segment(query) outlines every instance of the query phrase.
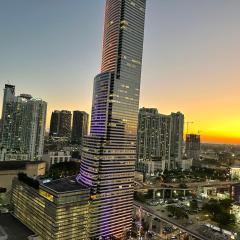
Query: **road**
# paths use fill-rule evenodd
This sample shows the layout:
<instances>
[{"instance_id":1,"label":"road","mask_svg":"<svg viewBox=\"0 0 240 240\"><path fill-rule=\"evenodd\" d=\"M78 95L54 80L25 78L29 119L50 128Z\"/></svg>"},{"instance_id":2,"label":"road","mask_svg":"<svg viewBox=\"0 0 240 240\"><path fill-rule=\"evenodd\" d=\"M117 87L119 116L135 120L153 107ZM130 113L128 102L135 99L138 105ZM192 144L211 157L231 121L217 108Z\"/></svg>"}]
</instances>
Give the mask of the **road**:
<instances>
[{"instance_id":1,"label":"road","mask_svg":"<svg viewBox=\"0 0 240 240\"><path fill-rule=\"evenodd\" d=\"M157 218L168 224L175 226L181 230L186 232L193 237L200 240L209 240L209 239L201 235L197 232L192 229L191 229L188 227L186 227L178 223L172 219L170 219L165 216L163 216L163 214L158 212L155 208L154 210L151 206L148 206L145 204L140 203L135 201L134 204L135 207L140 208L146 212L150 213L153 217Z\"/></svg>"},{"instance_id":2,"label":"road","mask_svg":"<svg viewBox=\"0 0 240 240\"><path fill-rule=\"evenodd\" d=\"M198 182L186 183L187 188L185 188L190 190L193 189L200 187L212 187L223 188L227 187L236 183L236 181L208 181L204 182ZM166 183L152 184L148 184L140 182L135 180L136 185L136 189L140 188L141 189L152 189L165 188L170 186L171 188L175 188L179 189L179 183Z\"/></svg>"}]
</instances>

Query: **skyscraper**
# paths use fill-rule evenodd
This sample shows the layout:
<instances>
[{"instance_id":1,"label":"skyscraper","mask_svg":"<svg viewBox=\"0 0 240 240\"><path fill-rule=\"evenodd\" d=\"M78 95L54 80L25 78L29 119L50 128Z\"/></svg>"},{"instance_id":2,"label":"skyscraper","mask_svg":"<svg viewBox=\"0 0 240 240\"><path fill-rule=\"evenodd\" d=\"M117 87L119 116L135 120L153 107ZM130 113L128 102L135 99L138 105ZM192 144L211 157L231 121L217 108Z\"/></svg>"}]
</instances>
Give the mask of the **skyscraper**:
<instances>
[{"instance_id":1,"label":"skyscraper","mask_svg":"<svg viewBox=\"0 0 240 240\"><path fill-rule=\"evenodd\" d=\"M162 160L163 164L162 165L164 169L169 169L180 168L181 166L182 155L183 139L184 116L181 112L173 113L169 115L165 115L158 113L158 110L154 108L141 108L139 112L138 131L137 152L137 156L138 160L137 165L139 170L147 170L145 165L149 163L153 160Z\"/></svg>"},{"instance_id":2,"label":"skyscraper","mask_svg":"<svg viewBox=\"0 0 240 240\"><path fill-rule=\"evenodd\" d=\"M7 103L13 101L13 100L15 96L15 86L13 85L5 84L4 93L3 99L2 114L2 119L3 119L5 108Z\"/></svg>"},{"instance_id":3,"label":"skyscraper","mask_svg":"<svg viewBox=\"0 0 240 240\"><path fill-rule=\"evenodd\" d=\"M52 137L62 137L67 138L69 139L71 135L71 123L72 115L70 111L64 110L60 111L54 110L56 111L52 112L50 126L50 131L49 135Z\"/></svg>"},{"instance_id":4,"label":"skyscraper","mask_svg":"<svg viewBox=\"0 0 240 240\"><path fill-rule=\"evenodd\" d=\"M158 110L154 108L141 108L139 112L138 129L137 153L138 167L142 167L142 169L146 169L145 166L154 159L158 159L160 161L169 162L170 158L170 134L171 118L169 115L165 115L158 113Z\"/></svg>"},{"instance_id":5,"label":"skyscraper","mask_svg":"<svg viewBox=\"0 0 240 240\"><path fill-rule=\"evenodd\" d=\"M0 137L0 143L2 138L2 133L4 117L5 113L6 105L7 103L13 101L13 100L15 96L15 86L7 84L5 84L3 99L2 112L1 120Z\"/></svg>"},{"instance_id":6,"label":"skyscraper","mask_svg":"<svg viewBox=\"0 0 240 240\"><path fill-rule=\"evenodd\" d=\"M171 148L170 155L171 161L169 164L168 168L170 169L178 167L178 163L182 160L183 142L184 122L184 116L182 113L178 112L176 113L171 113Z\"/></svg>"},{"instance_id":7,"label":"skyscraper","mask_svg":"<svg viewBox=\"0 0 240 240\"><path fill-rule=\"evenodd\" d=\"M60 115L59 132L59 136L62 137L66 137L70 139L71 133L71 125L72 113L69 111L64 110L62 111L61 111Z\"/></svg>"},{"instance_id":8,"label":"skyscraper","mask_svg":"<svg viewBox=\"0 0 240 240\"><path fill-rule=\"evenodd\" d=\"M107 237L111 236L120 237L127 230L131 228L132 220L133 194L134 173L136 156L136 145L137 125L142 59L145 15L146 0L133 0L129 1L121 0L106 0L104 32L103 41L103 51L101 73L95 77L94 84L91 126L90 136L85 138L82 150L82 161L78 180L91 188L92 197L93 201L91 207L90 219L91 219L90 235L92 239L98 238L102 236Z\"/></svg>"},{"instance_id":9,"label":"skyscraper","mask_svg":"<svg viewBox=\"0 0 240 240\"><path fill-rule=\"evenodd\" d=\"M55 110L55 111L52 112L51 116L50 125L50 129L49 136L51 137L58 136L59 132L60 116L60 111Z\"/></svg>"},{"instance_id":10,"label":"skyscraper","mask_svg":"<svg viewBox=\"0 0 240 240\"><path fill-rule=\"evenodd\" d=\"M28 160L37 160L41 159L43 153L44 137L45 130L46 116L47 103L40 99L34 98L30 95L26 94L21 94L20 96L16 96L12 97L4 104L2 132L2 146L6 151L6 155L17 156L14 160L25 160L28 158ZM5 160L13 160L6 157ZM4 98L5 100L5 93Z\"/></svg>"},{"instance_id":11,"label":"skyscraper","mask_svg":"<svg viewBox=\"0 0 240 240\"><path fill-rule=\"evenodd\" d=\"M82 144L82 140L84 136L88 134L88 127L89 121L88 123L89 116L86 112L80 111L74 111L73 113L73 117L72 132L71 139L72 143L81 144Z\"/></svg>"}]
</instances>

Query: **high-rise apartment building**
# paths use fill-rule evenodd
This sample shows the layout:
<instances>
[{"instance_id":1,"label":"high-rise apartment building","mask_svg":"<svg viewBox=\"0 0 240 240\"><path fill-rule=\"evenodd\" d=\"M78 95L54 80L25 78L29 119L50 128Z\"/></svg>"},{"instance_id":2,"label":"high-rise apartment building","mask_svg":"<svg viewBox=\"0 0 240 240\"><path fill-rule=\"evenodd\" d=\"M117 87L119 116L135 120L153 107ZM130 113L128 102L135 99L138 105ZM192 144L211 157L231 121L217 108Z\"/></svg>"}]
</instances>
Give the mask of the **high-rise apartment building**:
<instances>
[{"instance_id":1,"label":"high-rise apartment building","mask_svg":"<svg viewBox=\"0 0 240 240\"><path fill-rule=\"evenodd\" d=\"M54 110L56 111L52 112L50 126L50 131L49 135L52 137L60 137L67 138L69 139L71 135L71 123L72 115L70 111L64 110L60 111Z\"/></svg>"},{"instance_id":2,"label":"high-rise apartment building","mask_svg":"<svg viewBox=\"0 0 240 240\"><path fill-rule=\"evenodd\" d=\"M46 117L47 103L40 99L34 98L30 95L26 94L22 94L19 96L15 96L10 98L4 105L3 117L2 134L2 148L5 149L5 157L9 159L6 155L15 155L20 157L13 159L22 160L28 158L28 160L37 160L41 159L43 153L44 139ZM4 101L5 99L5 93L4 95Z\"/></svg>"},{"instance_id":3,"label":"high-rise apartment building","mask_svg":"<svg viewBox=\"0 0 240 240\"><path fill-rule=\"evenodd\" d=\"M66 137L70 138L71 134L71 123L72 115L70 111L63 110L62 112L61 110L60 117L59 132L59 136L62 137Z\"/></svg>"},{"instance_id":4,"label":"high-rise apartment building","mask_svg":"<svg viewBox=\"0 0 240 240\"><path fill-rule=\"evenodd\" d=\"M143 171L147 170L147 166L148 164L152 165L150 161L162 161L161 167L163 166L161 170L177 168L181 161L182 157L183 137L183 132L184 116L181 112L175 113L171 113L171 115L164 115L159 113L157 109L153 108L141 108L139 112L138 129L137 154L137 169Z\"/></svg>"},{"instance_id":5,"label":"high-rise apartment building","mask_svg":"<svg viewBox=\"0 0 240 240\"><path fill-rule=\"evenodd\" d=\"M185 153L187 158L192 158L193 160L193 165L196 165L199 160L200 156L201 145L200 140L200 135L196 134L187 134L186 137L186 142Z\"/></svg>"},{"instance_id":6,"label":"high-rise apartment building","mask_svg":"<svg viewBox=\"0 0 240 240\"><path fill-rule=\"evenodd\" d=\"M171 139L170 146L171 144L170 157L170 164L168 165L168 169L177 168L181 166L180 161L181 163L182 157L183 147L184 139L183 141L184 127L184 115L180 112L176 112L178 113L171 113Z\"/></svg>"},{"instance_id":7,"label":"high-rise apartment building","mask_svg":"<svg viewBox=\"0 0 240 240\"><path fill-rule=\"evenodd\" d=\"M137 166L139 167L143 166L143 170L147 164L153 160L163 161L164 163L170 161L170 136L171 118L169 115L165 115L158 113L158 110L154 108L141 108L139 112L138 128L137 149Z\"/></svg>"},{"instance_id":8,"label":"high-rise apartment building","mask_svg":"<svg viewBox=\"0 0 240 240\"><path fill-rule=\"evenodd\" d=\"M73 113L73 117L72 130L71 139L72 143L78 144L82 144L82 141L83 137L87 135L88 133L89 115L85 112L81 111L74 111Z\"/></svg>"},{"instance_id":9,"label":"high-rise apartment building","mask_svg":"<svg viewBox=\"0 0 240 240\"><path fill-rule=\"evenodd\" d=\"M101 73L95 77L94 84L91 126L90 135L84 139L82 151L82 159L80 173L76 180L91 188L92 197L92 201L90 213L90 238L95 239L113 236L121 238L125 231L131 228L132 222L133 195L134 189L134 174L136 155L136 142L141 72L145 14L146 0L133 0L129 1L121 0L106 0L102 64Z\"/></svg>"}]
</instances>

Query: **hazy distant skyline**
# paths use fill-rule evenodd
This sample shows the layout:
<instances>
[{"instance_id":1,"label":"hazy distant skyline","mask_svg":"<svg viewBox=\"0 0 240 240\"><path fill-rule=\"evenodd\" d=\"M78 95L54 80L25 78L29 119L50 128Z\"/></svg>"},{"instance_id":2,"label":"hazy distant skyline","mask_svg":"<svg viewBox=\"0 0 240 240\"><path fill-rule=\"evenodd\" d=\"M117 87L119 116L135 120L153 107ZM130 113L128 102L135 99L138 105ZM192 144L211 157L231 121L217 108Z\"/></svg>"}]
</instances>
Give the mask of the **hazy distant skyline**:
<instances>
[{"instance_id":1,"label":"hazy distant skyline","mask_svg":"<svg viewBox=\"0 0 240 240\"><path fill-rule=\"evenodd\" d=\"M240 17L239 13L240 1L236 0L203 0L199 1L185 0L148 0L147 5L141 95L140 106L158 108L159 112L167 114L174 110L184 112L186 120L195 122L189 128L191 132L197 133L200 129L203 141L212 142L240 143L240 98L239 94L240 84L240 33L239 29ZM29 93L48 102L48 122L52 110L82 110L91 113L92 88L94 76L99 72L101 60L101 47L103 24L104 0L45 0L39 1L23 0L0 1L0 82L2 89L7 81L15 85L17 93ZM2 105L2 90L0 96L0 108Z\"/></svg>"}]
</instances>

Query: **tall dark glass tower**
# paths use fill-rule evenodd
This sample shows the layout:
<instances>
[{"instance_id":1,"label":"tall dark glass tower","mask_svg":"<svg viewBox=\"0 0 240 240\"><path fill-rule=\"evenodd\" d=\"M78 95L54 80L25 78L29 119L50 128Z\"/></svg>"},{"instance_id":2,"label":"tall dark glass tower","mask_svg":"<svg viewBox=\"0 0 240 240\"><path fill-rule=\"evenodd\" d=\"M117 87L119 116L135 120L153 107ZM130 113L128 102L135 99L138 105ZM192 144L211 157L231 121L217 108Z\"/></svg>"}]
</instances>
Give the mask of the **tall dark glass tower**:
<instances>
[{"instance_id":1,"label":"tall dark glass tower","mask_svg":"<svg viewBox=\"0 0 240 240\"><path fill-rule=\"evenodd\" d=\"M89 115L85 112L81 111L74 111L73 114L72 132L71 138L71 142L75 144L82 144L82 140L84 136L88 134Z\"/></svg>"},{"instance_id":2,"label":"tall dark glass tower","mask_svg":"<svg viewBox=\"0 0 240 240\"><path fill-rule=\"evenodd\" d=\"M49 136L53 137L54 136L58 136L59 132L60 116L60 111L56 111L56 110L51 114L50 129Z\"/></svg>"},{"instance_id":3,"label":"tall dark glass tower","mask_svg":"<svg viewBox=\"0 0 240 240\"><path fill-rule=\"evenodd\" d=\"M13 85L5 84L3 99L2 112L1 120L0 137L0 143L2 140L2 133L4 124L6 107L7 103L8 103L14 100L15 94L15 86Z\"/></svg>"},{"instance_id":4,"label":"tall dark glass tower","mask_svg":"<svg viewBox=\"0 0 240 240\"><path fill-rule=\"evenodd\" d=\"M134 184L134 174L136 155L136 145L137 125L142 59L146 0L106 0L103 45L103 51L101 73L95 77L93 97L91 127L90 135L84 139L82 151L82 161L79 175L77 180L83 183L91 188L92 198L90 217L90 238L95 239L113 236L121 238L125 231L131 228Z\"/></svg>"},{"instance_id":5,"label":"tall dark glass tower","mask_svg":"<svg viewBox=\"0 0 240 240\"><path fill-rule=\"evenodd\" d=\"M50 126L50 130L49 135L52 137L61 137L70 138L71 134L71 121L72 115L70 111L64 110L60 111L54 110L56 111L52 112Z\"/></svg>"}]
</instances>

